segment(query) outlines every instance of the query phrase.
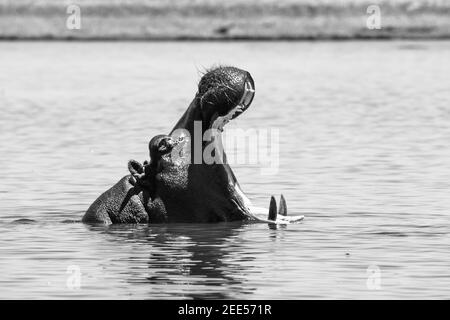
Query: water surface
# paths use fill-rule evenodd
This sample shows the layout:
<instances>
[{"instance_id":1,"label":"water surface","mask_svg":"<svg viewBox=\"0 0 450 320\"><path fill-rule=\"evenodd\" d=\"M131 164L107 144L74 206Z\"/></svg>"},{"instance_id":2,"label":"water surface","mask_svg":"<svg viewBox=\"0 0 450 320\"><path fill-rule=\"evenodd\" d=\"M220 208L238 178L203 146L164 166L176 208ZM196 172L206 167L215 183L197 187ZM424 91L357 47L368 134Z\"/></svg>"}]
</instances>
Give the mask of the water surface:
<instances>
[{"instance_id":1,"label":"water surface","mask_svg":"<svg viewBox=\"0 0 450 320\"><path fill-rule=\"evenodd\" d=\"M450 42L439 42L191 43L3 43L0 50L0 298L88 299L97 298L133 299L182 298L306 299L319 298L450 298L449 216L450 206L450 97L448 76L450 72ZM261 176L260 167L253 165L232 166L243 189L256 205L268 207L270 195L283 193L287 197L289 214L305 214L303 223L273 229L265 224L168 225L88 226L78 222L92 200L127 173L126 164L129 159L147 159L147 142L153 135L170 131L193 97L202 71L214 64L231 64L250 71L256 83L256 96L250 110L230 124L229 128L274 128L280 130L280 160L278 174ZM73 265L81 271L81 288L70 287Z\"/></svg>"}]
</instances>

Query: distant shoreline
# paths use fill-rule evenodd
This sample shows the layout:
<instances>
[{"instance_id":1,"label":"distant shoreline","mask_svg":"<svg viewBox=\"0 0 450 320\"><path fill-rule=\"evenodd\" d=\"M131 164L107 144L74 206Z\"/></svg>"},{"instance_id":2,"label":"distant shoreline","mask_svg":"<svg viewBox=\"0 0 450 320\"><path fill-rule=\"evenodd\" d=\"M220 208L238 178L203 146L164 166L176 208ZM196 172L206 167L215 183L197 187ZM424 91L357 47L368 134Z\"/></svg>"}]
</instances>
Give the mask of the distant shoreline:
<instances>
[{"instance_id":1,"label":"distant shoreline","mask_svg":"<svg viewBox=\"0 0 450 320\"><path fill-rule=\"evenodd\" d=\"M0 36L0 42L37 42L41 41L52 42L225 42L309 42L332 41L340 42L353 41L440 41L450 41L450 35L444 35L440 36L413 36L360 36L346 37L334 36L312 37L301 36L299 37L288 37L284 36L276 37L231 37L227 38L205 37L123 37L60 37L32 37Z\"/></svg>"},{"instance_id":2,"label":"distant shoreline","mask_svg":"<svg viewBox=\"0 0 450 320\"><path fill-rule=\"evenodd\" d=\"M132 2L121 0L110 3L105 0L78 0L77 11L72 11L67 4L58 0L43 0L31 6L27 0L16 0L12 1L0 0L0 41L33 41L37 40L56 41L310 41L331 40L335 41L358 40L450 40L450 3L432 2L421 0L400 0L395 2L386 0L344 0L333 2L326 0L287 0L282 2L275 0L232 0L220 3L214 3L209 0L179 0L175 1L153 0L149 1L139 0ZM375 7L376 11L371 11L369 7ZM73 21L79 21L75 28Z\"/></svg>"}]
</instances>

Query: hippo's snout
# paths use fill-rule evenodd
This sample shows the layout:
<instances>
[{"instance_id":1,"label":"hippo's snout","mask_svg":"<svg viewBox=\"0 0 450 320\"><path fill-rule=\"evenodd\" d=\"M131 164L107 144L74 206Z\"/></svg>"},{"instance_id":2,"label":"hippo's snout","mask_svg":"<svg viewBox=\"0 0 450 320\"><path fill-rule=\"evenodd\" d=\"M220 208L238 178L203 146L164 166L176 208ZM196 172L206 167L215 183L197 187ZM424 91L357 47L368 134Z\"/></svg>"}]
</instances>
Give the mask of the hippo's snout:
<instances>
[{"instance_id":1,"label":"hippo's snout","mask_svg":"<svg viewBox=\"0 0 450 320\"><path fill-rule=\"evenodd\" d=\"M218 67L208 72L202 77L198 86L198 91L197 96L202 112L204 120L208 121L211 125L219 117L223 118L221 121L222 126L229 121L235 118L244 112L250 105L253 99L255 92L255 84L249 72L233 67Z\"/></svg>"}]
</instances>

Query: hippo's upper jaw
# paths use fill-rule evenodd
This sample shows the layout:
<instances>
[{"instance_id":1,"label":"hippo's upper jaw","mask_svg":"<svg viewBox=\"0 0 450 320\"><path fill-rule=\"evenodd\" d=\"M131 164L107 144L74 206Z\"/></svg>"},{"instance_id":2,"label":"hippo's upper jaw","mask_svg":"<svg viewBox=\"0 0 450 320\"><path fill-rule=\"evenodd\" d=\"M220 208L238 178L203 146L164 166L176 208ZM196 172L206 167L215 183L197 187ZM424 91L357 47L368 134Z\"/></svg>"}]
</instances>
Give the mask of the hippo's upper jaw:
<instances>
[{"instance_id":1,"label":"hippo's upper jaw","mask_svg":"<svg viewBox=\"0 0 450 320\"><path fill-rule=\"evenodd\" d=\"M203 121L209 124L208 128L218 129L222 132L224 125L244 112L250 105L254 97L255 91L255 84L250 74L246 71L233 67L220 67L210 71L204 75L199 83L197 96L200 107Z\"/></svg>"},{"instance_id":2,"label":"hippo's upper jaw","mask_svg":"<svg viewBox=\"0 0 450 320\"><path fill-rule=\"evenodd\" d=\"M222 130L224 125L244 112L251 105L255 92L255 84L249 72L233 67L218 67L205 73L198 84L198 90L191 104L172 130L171 134L180 129L188 130L192 137L194 134L194 122L198 121L202 121L202 135L206 130L214 128Z\"/></svg>"},{"instance_id":3,"label":"hippo's upper jaw","mask_svg":"<svg viewBox=\"0 0 450 320\"><path fill-rule=\"evenodd\" d=\"M222 132L225 125L230 121L237 117L245 111L250 105L253 99L255 91L254 86L252 79L247 79L244 85L244 92L241 99L237 105L233 108L225 115L221 116L217 113L213 116L211 128L216 129Z\"/></svg>"}]
</instances>

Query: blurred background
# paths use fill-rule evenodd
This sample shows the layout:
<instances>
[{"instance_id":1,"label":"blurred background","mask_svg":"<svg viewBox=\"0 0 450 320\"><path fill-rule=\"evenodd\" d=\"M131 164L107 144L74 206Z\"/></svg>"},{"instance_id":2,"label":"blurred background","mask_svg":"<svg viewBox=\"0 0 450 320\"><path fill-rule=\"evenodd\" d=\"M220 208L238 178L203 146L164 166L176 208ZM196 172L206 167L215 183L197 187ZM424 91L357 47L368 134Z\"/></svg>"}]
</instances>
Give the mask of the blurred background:
<instances>
[{"instance_id":1,"label":"blurred background","mask_svg":"<svg viewBox=\"0 0 450 320\"><path fill-rule=\"evenodd\" d=\"M0 0L0 38L7 39L344 39L367 38L448 38L450 34L450 1L438 0L336 0L230 0L224 1L202 0L75 0L71 1L57 0ZM81 8L82 24L81 29L70 30L66 28L67 8L71 3L77 5ZM377 5L381 8L382 29L367 29L366 22L369 15L366 9L371 5Z\"/></svg>"}]
</instances>

